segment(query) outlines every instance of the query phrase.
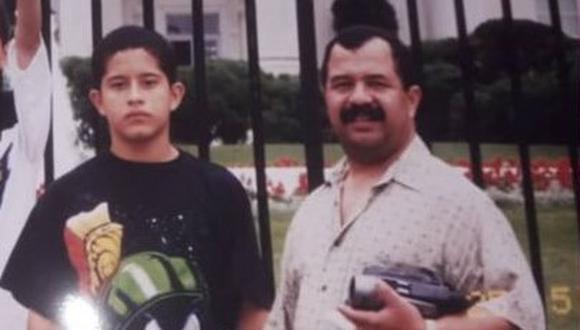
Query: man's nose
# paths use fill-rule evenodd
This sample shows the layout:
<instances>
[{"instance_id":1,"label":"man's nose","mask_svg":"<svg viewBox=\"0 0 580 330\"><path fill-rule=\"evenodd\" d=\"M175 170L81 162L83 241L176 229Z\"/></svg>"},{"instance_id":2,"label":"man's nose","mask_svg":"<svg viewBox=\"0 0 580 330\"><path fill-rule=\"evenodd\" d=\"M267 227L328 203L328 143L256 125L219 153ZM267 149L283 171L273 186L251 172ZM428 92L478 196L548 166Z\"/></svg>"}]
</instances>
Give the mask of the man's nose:
<instances>
[{"instance_id":1,"label":"man's nose","mask_svg":"<svg viewBox=\"0 0 580 330\"><path fill-rule=\"evenodd\" d=\"M352 104L367 104L372 102L373 98L371 92L366 87L363 83L359 83L354 86L354 87L349 97L349 102Z\"/></svg>"}]
</instances>

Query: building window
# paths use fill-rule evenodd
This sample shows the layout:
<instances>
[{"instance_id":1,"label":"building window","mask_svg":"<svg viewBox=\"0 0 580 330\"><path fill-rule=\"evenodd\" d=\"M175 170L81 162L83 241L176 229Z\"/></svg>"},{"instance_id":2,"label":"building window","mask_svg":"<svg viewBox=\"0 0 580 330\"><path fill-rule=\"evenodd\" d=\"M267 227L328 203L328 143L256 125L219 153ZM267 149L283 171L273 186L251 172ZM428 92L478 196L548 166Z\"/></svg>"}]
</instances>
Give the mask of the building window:
<instances>
[{"instance_id":1,"label":"building window","mask_svg":"<svg viewBox=\"0 0 580 330\"><path fill-rule=\"evenodd\" d=\"M191 65L193 57L193 32L192 19L190 14L167 14L166 19L166 25L168 39L175 49L179 65ZM218 13L208 13L204 15L204 36L206 57L209 59L220 57L220 18Z\"/></svg>"}]
</instances>

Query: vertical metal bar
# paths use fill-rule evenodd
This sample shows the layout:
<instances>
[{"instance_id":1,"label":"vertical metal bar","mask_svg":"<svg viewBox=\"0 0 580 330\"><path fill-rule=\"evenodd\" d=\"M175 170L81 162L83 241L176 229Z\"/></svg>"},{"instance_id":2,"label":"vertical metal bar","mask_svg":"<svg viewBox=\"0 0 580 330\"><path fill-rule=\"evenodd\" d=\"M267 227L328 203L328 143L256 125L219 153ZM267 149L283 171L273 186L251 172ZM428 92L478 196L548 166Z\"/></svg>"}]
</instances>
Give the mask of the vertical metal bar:
<instances>
[{"instance_id":1,"label":"vertical metal bar","mask_svg":"<svg viewBox=\"0 0 580 330\"><path fill-rule=\"evenodd\" d=\"M102 5L101 0L91 0L92 28L92 37L93 49L101 41L103 37L102 18ZM95 111L93 111L92 119L94 130L94 139L96 152L98 153L106 150L107 146L106 139L106 128L105 124L99 114Z\"/></svg>"},{"instance_id":2,"label":"vertical metal bar","mask_svg":"<svg viewBox=\"0 0 580 330\"><path fill-rule=\"evenodd\" d=\"M419 20L417 1L415 0L407 0L408 13L411 41L411 50L414 62L419 78L419 82L422 83L423 79L424 70L422 42L421 40ZM416 121L418 126L418 130L421 135L430 148L433 137L429 130L425 128L428 126L424 119L425 115L424 111L425 107L421 103L417 112L417 116Z\"/></svg>"},{"instance_id":3,"label":"vertical metal bar","mask_svg":"<svg viewBox=\"0 0 580 330\"><path fill-rule=\"evenodd\" d=\"M142 0L143 12L144 27L150 30L155 30L154 11L154 1L152 0Z\"/></svg>"},{"instance_id":4,"label":"vertical metal bar","mask_svg":"<svg viewBox=\"0 0 580 330\"><path fill-rule=\"evenodd\" d=\"M266 191L265 154L264 147L265 143L263 127L261 86L260 75L258 43L256 12L255 0L245 0L246 22L246 29L248 44L249 82L252 127L254 139L253 147L256 176L258 207L258 216L260 231L260 239L262 254L262 259L266 272L268 281L273 293L274 287L274 278L272 252L269 217L268 200L267 189Z\"/></svg>"},{"instance_id":5,"label":"vertical metal bar","mask_svg":"<svg viewBox=\"0 0 580 330\"><path fill-rule=\"evenodd\" d=\"M305 131L304 136L304 141L306 152L306 161L309 190L312 191L322 183L324 179L323 170L323 160L321 130L320 107L321 95L320 95L317 63L313 0L297 0L297 11L300 67L300 79L301 83L299 105L299 109L303 126Z\"/></svg>"},{"instance_id":6,"label":"vertical metal bar","mask_svg":"<svg viewBox=\"0 0 580 330\"><path fill-rule=\"evenodd\" d=\"M418 71L422 78L423 70L423 55L421 38L420 33L419 18L418 13L417 0L407 0L408 14L410 30L411 40L411 48L414 61L415 65L418 67Z\"/></svg>"},{"instance_id":7,"label":"vertical metal bar","mask_svg":"<svg viewBox=\"0 0 580 330\"><path fill-rule=\"evenodd\" d=\"M54 181L54 148L53 129L52 125L53 121L53 116L52 101L51 103L49 125L49 133L44 154L44 184L47 186ZM43 39L46 45L49 61L49 65L51 65L52 54L51 49L52 42L51 35L51 14L50 1L46 0L42 0L42 33Z\"/></svg>"},{"instance_id":8,"label":"vertical metal bar","mask_svg":"<svg viewBox=\"0 0 580 330\"><path fill-rule=\"evenodd\" d=\"M536 211L535 199L531 174L531 166L529 149L526 133L522 129L518 129L517 135L518 143L518 150L521 163L523 178L523 189L525 204L525 211L527 222L528 236L530 248L530 254L533 274L542 298L545 302L544 291L544 283L539 234ZM518 64L517 54L513 48L513 19L510 0L502 0L503 21L505 25L504 41L506 65L510 76L511 86L511 100L516 114L517 122L526 115L521 105L522 93L522 87L520 74Z\"/></svg>"},{"instance_id":9,"label":"vertical metal bar","mask_svg":"<svg viewBox=\"0 0 580 330\"><path fill-rule=\"evenodd\" d=\"M475 106L474 89L474 64L473 53L468 41L464 4L463 0L455 0L455 11L459 42L460 61L460 65L462 69L463 81L463 93L466 104L467 114L466 113L467 123L467 138L470 152L471 168L473 175L474 182L480 187L484 187L482 167L482 159L479 141L478 127L479 117Z\"/></svg>"},{"instance_id":10,"label":"vertical metal bar","mask_svg":"<svg viewBox=\"0 0 580 330\"><path fill-rule=\"evenodd\" d=\"M101 0L92 0L91 4L92 16L92 36L93 48L101 41L103 36L102 21L102 7Z\"/></svg>"},{"instance_id":11,"label":"vertical metal bar","mask_svg":"<svg viewBox=\"0 0 580 330\"><path fill-rule=\"evenodd\" d=\"M195 111L200 114L200 120L201 122L199 136L199 155L201 159L209 160L210 156L209 146L211 138L209 127L209 114L207 98L205 55L204 29L203 22L203 0L192 0L192 15L194 50L194 78L195 86L194 90L195 98L194 103Z\"/></svg>"},{"instance_id":12,"label":"vertical metal bar","mask_svg":"<svg viewBox=\"0 0 580 330\"><path fill-rule=\"evenodd\" d=\"M571 169L572 169L572 184L574 193L576 210L577 223L578 251L580 251L580 180L579 165L578 146L580 139L578 135L580 131L580 123L574 107L567 108L570 104L575 104L573 99L570 94L570 83L566 60L566 56L564 46L564 37L561 24L561 20L558 1L556 0L549 0L549 7L553 33L556 38L556 52L558 68L558 76L561 107L560 111L569 116L568 125L568 137L567 146ZM580 260L580 253L578 253L578 257Z\"/></svg>"}]
</instances>

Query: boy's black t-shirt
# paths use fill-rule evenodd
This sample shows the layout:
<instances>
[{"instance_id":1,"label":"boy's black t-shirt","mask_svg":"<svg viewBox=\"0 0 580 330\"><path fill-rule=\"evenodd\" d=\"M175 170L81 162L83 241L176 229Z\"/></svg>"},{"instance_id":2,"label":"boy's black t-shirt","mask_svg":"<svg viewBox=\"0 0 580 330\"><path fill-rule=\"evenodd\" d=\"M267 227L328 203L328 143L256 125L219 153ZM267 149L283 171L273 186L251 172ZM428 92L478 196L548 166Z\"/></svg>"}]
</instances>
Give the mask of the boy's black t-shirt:
<instances>
[{"instance_id":1,"label":"boy's black t-shirt","mask_svg":"<svg viewBox=\"0 0 580 330\"><path fill-rule=\"evenodd\" d=\"M248 200L241 185L227 170L181 152L177 159L164 163L135 163L122 160L109 153L99 155L52 184L33 210L3 275L1 285L12 293L19 302L47 318L60 321L69 303L80 297L91 302L98 310L105 329L141 329L152 326L163 329L230 329L235 327L243 300L268 309L273 298L273 289L267 281L259 255L257 239Z\"/></svg>"}]
</instances>

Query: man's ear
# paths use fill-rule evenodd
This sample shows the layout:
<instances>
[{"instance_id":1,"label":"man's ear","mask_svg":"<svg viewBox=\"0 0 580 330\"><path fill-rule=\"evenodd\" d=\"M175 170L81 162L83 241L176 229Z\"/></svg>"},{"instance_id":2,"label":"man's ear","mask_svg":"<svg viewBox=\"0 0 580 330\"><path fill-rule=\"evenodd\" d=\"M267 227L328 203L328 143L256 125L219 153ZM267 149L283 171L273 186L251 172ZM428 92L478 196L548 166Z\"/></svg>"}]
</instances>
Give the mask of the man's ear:
<instances>
[{"instance_id":1,"label":"man's ear","mask_svg":"<svg viewBox=\"0 0 580 330\"><path fill-rule=\"evenodd\" d=\"M178 108L182 101L186 91L185 85L180 82L176 82L171 85L171 90L172 98L170 106L170 111L174 111Z\"/></svg>"},{"instance_id":2,"label":"man's ear","mask_svg":"<svg viewBox=\"0 0 580 330\"><path fill-rule=\"evenodd\" d=\"M105 117L105 112L102 106L102 98L100 90L93 88L89 91L89 98L94 107L95 107L101 116Z\"/></svg>"},{"instance_id":3,"label":"man's ear","mask_svg":"<svg viewBox=\"0 0 580 330\"><path fill-rule=\"evenodd\" d=\"M410 107L409 111L409 115L411 118L415 118L417 111L418 108L422 99L422 90L420 86L416 85L413 85L409 87L407 91L407 95L409 102Z\"/></svg>"}]
</instances>

